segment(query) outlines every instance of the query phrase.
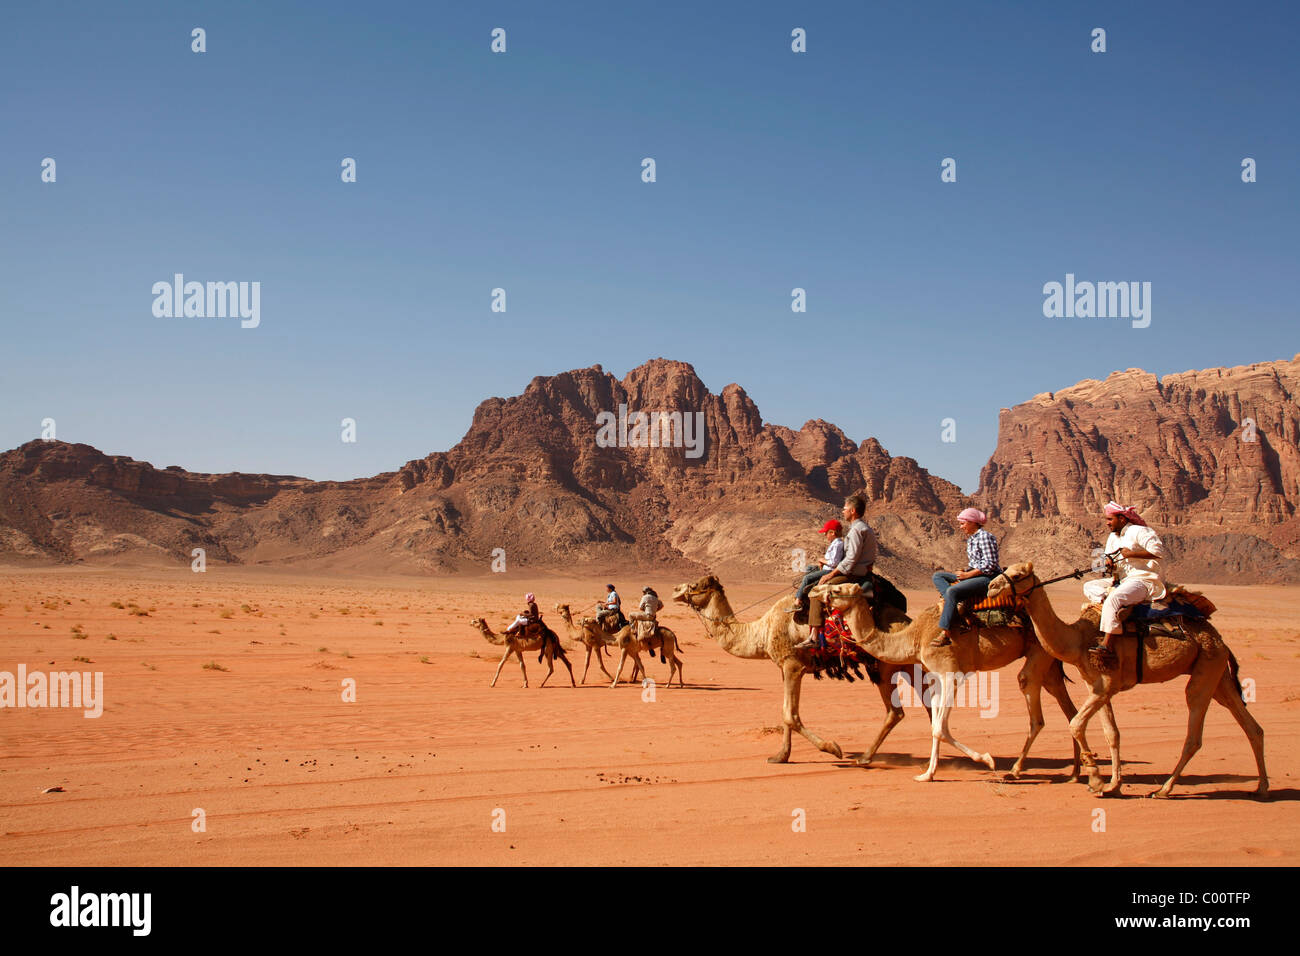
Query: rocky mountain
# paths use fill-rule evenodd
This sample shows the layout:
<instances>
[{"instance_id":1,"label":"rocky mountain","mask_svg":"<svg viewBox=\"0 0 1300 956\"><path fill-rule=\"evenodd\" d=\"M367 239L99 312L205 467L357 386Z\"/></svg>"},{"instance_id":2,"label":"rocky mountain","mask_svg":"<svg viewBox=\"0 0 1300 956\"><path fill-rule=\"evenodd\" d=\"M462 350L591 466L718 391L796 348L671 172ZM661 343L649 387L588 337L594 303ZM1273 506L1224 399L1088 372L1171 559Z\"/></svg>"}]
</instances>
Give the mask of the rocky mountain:
<instances>
[{"instance_id":1,"label":"rocky mountain","mask_svg":"<svg viewBox=\"0 0 1300 956\"><path fill-rule=\"evenodd\" d=\"M1050 538L1105 538L1099 511L1110 498L1135 505L1173 546L1179 575L1204 581L1219 573L1246 580L1300 580L1297 513L1300 496L1300 356L1289 360L1168 375L1161 379L1136 368L1114 373L1103 381L1088 380L1000 412L998 446L982 473L976 501L1007 529L1008 543L1064 558L1064 547L1050 547Z\"/></svg>"},{"instance_id":2,"label":"rocky mountain","mask_svg":"<svg viewBox=\"0 0 1300 956\"><path fill-rule=\"evenodd\" d=\"M757 407L738 384L712 395L686 363L658 359L636 368L620 381L597 366L533 380L519 397L486 399L476 410L469 431L455 448L408 463L398 471L351 482L314 482L293 476L199 475L104 454L88 446L35 440L0 456L0 555L61 560L155 558L187 562L193 548L204 547L208 560L252 564L285 562L369 571L485 570L501 548L508 567L589 568L644 566L707 567L775 577L788 574L802 547L812 556L824 545L815 530L848 493L866 490L872 520L889 546L881 564L906 581L926 580L936 544L952 542L952 515L966 503L956 485L930 475L910 458L893 458L872 438L858 446L831 423L811 421L798 431L764 423ZM679 413L655 429L637 428L638 412Z\"/></svg>"},{"instance_id":3,"label":"rocky mountain","mask_svg":"<svg viewBox=\"0 0 1300 956\"><path fill-rule=\"evenodd\" d=\"M864 492L883 547L880 568L905 585L927 586L931 569L965 561L954 515L968 503L955 485L931 475L910 458L892 456L873 438L856 444L831 422L812 420L798 430L767 423L740 385L711 394L686 363L655 359L617 379L597 366L534 379L520 396L482 401L461 443L378 476L346 482L316 482L294 476L197 474L108 455L89 446L37 440L0 454L0 561L189 561L194 548L204 548L208 562L284 565L357 572L486 572L503 553L507 569L611 570L638 567L701 569L779 579L824 546L815 531L851 492ZM1007 563L1029 557L1053 573L1088 564L1089 546L1105 538L1099 508L1112 497L1138 506L1174 550L1173 576L1185 581L1300 581L1300 356L1293 360L1156 377L1135 368L1045 394L1001 413L997 448L983 471L975 502L989 511Z\"/></svg>"}]
</instances>

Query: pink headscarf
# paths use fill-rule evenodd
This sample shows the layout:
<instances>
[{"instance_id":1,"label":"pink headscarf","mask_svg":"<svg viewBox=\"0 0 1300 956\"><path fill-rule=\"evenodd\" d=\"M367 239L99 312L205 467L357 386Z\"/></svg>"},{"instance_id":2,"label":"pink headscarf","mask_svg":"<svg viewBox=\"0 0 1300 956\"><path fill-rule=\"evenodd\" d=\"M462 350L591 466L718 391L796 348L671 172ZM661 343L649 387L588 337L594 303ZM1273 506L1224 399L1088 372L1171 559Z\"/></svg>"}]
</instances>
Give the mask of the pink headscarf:
<instances>
[{"instance_id":1,"label":"pink headscarf","mask_svg":"<svg viewBox=\"0 0 1300 956\"><path fill-rule=\"evenodd\" d=\"M1122 506L1113 501L1111 501L1104 506L1104 512L1107 516L1116 515L1124 517L1129 522L1141 526L1146 526L1146 522L1141 518L1135 508L1131 506Z\"/></svg>"},{"instance_id":2,"label":"pink headscarf","mask_svg":"<svg viewBox=\"0 0 1300 956\"><path fill-rule=\"evenodd\" d=\"M535 603L535 596L531 591L525 595L525 603Z\"/></svg>"},{"instance_id":3,"label":"pink headscarf","mask_svg":"<svg viewBox=\"0 0 1300 956\"><path fill-rule=\"evenodd\" d=\"M984 512L969 506L958 515L958 521L970 521L982 526L987 522L987 516Z\"/></svg>"}]
</instances>

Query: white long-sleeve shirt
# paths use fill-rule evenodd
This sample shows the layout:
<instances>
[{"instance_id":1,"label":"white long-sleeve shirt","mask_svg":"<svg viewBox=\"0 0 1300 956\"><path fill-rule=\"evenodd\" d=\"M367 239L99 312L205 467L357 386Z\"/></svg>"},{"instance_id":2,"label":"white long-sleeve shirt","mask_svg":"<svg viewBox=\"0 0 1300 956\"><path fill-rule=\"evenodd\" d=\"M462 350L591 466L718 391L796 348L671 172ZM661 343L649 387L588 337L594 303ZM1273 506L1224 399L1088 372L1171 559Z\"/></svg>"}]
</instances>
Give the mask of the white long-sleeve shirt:
<instances>
[{"instance_id":1,"label":"white long-sleeve shirt","mask_svg":"<svg viewBox=\"0 0 1300 956\"><path fill-rule=\"evenodd\" d=\"M827 548L822 563L822 568L828 570L834 569L844 557L845 549L845 544L843 538L834 538Z\"/></svg>"},{"instance_id":2,"label":"white long-sleeve shirt","mask_svg":"<svg viewBox=\"0 0 1300 956\"><path fill-rule=\"evenodd\" d=\"M1162 571L1162 560L1168 556L1167 551L1158 536L1148 527L1127 522L1119 533L1113 532L1108 536L1105 547L1106 553L1113 553L1121 549L1141 549L1157 557L1152 559L1130 558L1120 555L1115 559L1122 581L1132 580L1139 581L1147 588L1151 600L1159 600L1165 596L1165 587Z\"/></svg>"}]
</instances>

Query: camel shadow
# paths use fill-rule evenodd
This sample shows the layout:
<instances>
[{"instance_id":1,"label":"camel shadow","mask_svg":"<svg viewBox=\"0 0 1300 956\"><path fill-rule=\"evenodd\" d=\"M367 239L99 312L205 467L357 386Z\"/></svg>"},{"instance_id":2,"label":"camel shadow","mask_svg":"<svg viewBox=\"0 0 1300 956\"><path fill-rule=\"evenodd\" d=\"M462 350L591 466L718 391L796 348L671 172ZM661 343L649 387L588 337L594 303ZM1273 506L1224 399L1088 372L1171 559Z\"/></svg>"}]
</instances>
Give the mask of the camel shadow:
<instances>
[{"instance_id":1,"label":"camel shadow","mask_svg":"<svg viewBox=\"0 0 1300 956\"><path fill-rule=\"evenodd\" d=\"M675 683L671 685L673 690L714 692L719 691L756 691L761 689L754 687L740 687L690 684L680 687ZM594 683L578 684L577 689L591 688L610 689L609 680L602 683ZM623 680L617 686L641 689L641 681L631 682ZM655 682L656 690L666 690L669 685L656 679Z\"/></svg>"},{"instance_id":2,"label":"camel shadow","mask_svg":"<svg viewBox=\"0 0 1300 956\"><path fill-rule=\"evenodd\" d=\"M1300 801L1300 790L1292 788L1270 790L1265 801L1260 801L1254 790L1258 778L1253 775L1219 773L1196 775L1181 774L1170 800L1246 800L1254 802L1291 802ZM1144 798L1163 785L1168 775L1143 774L1131 776L1126 775L1124 779L1126 791L1121 795L1126 798ZM1197 792L1188 789L1200 785L1225 783L1242 784L1249 788L1241 790L1221 790ZM1131 785L1139 790L1133 791L1126 789Z\"/></svg>"}]
</instances>

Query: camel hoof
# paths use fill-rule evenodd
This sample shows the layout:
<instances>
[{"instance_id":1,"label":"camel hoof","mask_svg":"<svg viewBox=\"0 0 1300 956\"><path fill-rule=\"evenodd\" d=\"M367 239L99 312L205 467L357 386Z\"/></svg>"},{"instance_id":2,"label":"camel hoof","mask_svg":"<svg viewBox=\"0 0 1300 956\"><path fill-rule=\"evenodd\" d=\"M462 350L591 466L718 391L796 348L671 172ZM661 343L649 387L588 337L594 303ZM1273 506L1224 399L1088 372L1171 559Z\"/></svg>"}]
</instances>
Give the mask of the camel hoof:
<instances>
[{"instance_id":1,"label":"camel hoof","mask_svg":"<svg viewBox=\"0 0 1300 956\"><path fill-rule=\"evenodd\" d=\"M1170 793L1163 788L1160 788L1148 794L1148 797L1154 799L1169 799Z\"/></svg>"},{"instance_id":2,"label":"camel hoof","mask_svg":"<svg viewBox=\"0 0 1300 956\"><path fill-rule=\"evenodd\" d=\"M863 755L856 758L854 761L855 766L862 767L870 766L873 759L873 755Z\"/></svg>"},{"instance_id":3,"label":"camel hoof","mask_svg":"<svg viewBox=\"0 0 1300 956\"><path fill-rule=\"evenodd\" d=\"M919 782L930 782L934 779L934 775L929 773L924 773L913 777L914 781Z\"/></svg>"},{"instance_id":4,"label":"camel hoof","mask_svg":"<svg viewBox=\"0 0 1300 956\"><path fill-rule=\"evenodd\" d=\"M767 758L767 762L773 764L783 764L788 762L788 754L778 754Z\"/></svg>"},{"instance_id":5,"label":"camel hoof","mask_svg":"<svg viewBox=\"0 0 1300 956\"><path fill-rule=\"evenodd\" d=\"M843 755L842 751L839 745L833 741L827 743L823 748L824 752L831 754L837 758L842 759Z\"/></svg>"},{"instance_id":6,"label":"camel hoof","mask_svg":"<svg viewBox=\"0 0 1300 956\"><path fill-rule=\"evenodd\" d=\"M981 756L980 760L991 770L996 770L996 764L990 753L986 753Z\"/></svg>"},{"instance_id":7,"label":"camel hoof","mask_svg":"<svg viewBox=\"0 0 1300 956\"><path fill-rule=\"evenodd\" d=\"M1007 773L1007 779L1018 779L1022 772L1023 768L1021 762L1017 761Z\"/></svg>"}]
</instances>

